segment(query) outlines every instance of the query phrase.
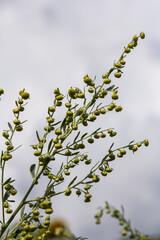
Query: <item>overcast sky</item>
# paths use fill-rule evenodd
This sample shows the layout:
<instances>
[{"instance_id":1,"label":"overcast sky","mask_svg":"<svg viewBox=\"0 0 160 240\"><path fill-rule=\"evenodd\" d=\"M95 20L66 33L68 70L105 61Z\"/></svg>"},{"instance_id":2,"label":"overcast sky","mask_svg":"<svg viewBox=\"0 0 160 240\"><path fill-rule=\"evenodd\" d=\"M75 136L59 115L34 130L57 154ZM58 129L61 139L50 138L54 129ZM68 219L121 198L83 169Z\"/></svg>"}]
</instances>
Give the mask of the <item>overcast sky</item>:
<instances>
[{"instance_id":1,"label":"overcast sky","mask_svg":"<svg viewBox=\"0 0 160 240\"><path fill-rule=\"evenodd\" d=\"M131 219L134 227L150 234L158 233L160 220L159 208L160 194L160 154L159 150L160 142L160 97L159 93L160 85L159 77L160 73L160 4L159 0L148 1L144 0L80 0L40 0L36 1L26 0L0 0L0 88L4 89L5 93L0 103L1 112L0 116L0 130L6 129L8 120L13 120L12 108L19 91L24 88L30 93L31 97L22 118L28 119L23 133L19 133L15 140L17 145L23 142L23 147L15 153L15 157L7 165L7 176L17 177L16 186L19 190L19 200L30 184L31 179L28 168L35 159L30 144L36 143L35 130L43 131L48 106L52 104L53 89L59 87L64 94L70 86L83 87L83 75L97 76L97 82L101 80L101 75L111 68L114 60L119 58L124 48L134 35L144 31L146 35L145 40L140 40L137 47L128 55L123 77L115 81L119 88L119 102L125 110L118 114L111 114L108 119L104 120L100 123L102 128L115 127L119 134L115 139L117 146L124 145L133 140L137 141L148 138L151 145L147 148L143 147L135 154L128 154L124 159L118 160L111 165L114 169L113 174L106 178L96 186L93 192L94 197L91 204L84 204L82 199L74 197L65 199L61 196L54 204L55 214L66 219L77 236L83 236L93 240L118 239L120 229L116 221L105 217L101 226L95 226L93 216L98 206L103 206L104 202L107 200L117 207L124 205L127 217ZM93 149L88 148L92 155L97 159L105 153L104 146L108 146L106 138L106 144L102 144ZM0 146L5 147L1 139Z\"/></svg>"}]
</instances>

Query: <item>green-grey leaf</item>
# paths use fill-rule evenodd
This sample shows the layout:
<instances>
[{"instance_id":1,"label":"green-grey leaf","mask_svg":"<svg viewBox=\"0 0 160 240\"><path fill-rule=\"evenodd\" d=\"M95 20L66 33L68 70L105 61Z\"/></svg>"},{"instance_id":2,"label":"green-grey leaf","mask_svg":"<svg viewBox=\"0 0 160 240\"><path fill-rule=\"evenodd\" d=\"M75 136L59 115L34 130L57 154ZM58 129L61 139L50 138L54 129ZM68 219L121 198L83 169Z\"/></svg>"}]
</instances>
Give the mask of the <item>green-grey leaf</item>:
<instances>
[{"instance_id":1,"label":"green-grey leaf","mask_svg":"<svg viewBox=\"0 0 160 240\"><path fill-rule=\"evenodd\" d=\"M33 163L30 167L30 172L33 179L35 176L35 169L36 165L34 164Z\"/></svg>"},{"instance_id":2,"label":"green-grey leaf","mask_svg":"<svg viewBox=\"0 0 160 240\"><path fill-rule=\"evenodd\" d=\"M86 133L81 136L81 141L85 136L89 133Z\"/></svg>"},{"instance_id":3,"label":"green-grey leaf","mask_svg":"<svg viewBox=\"0 0 160 240\"><path fill-rule=\"evenodd\" d=\"M97 130L98 132L101 128L102 127L99 128L92 133L91 135L95 134L96 132L97 134Z\"/></svg>"},{"instance_id":4,"label":"green-grey leaf","mask_svg":"<svg viewBox=\"0 0 160 240\"><path fill-rule=\"evenodd\" d=\"M53 142L53 139L51 139L48 145L48 153L50 149Z\"/></svg>"},{"instance_id":5,"label":"green-grey leaf","mask_svg":"<svg viewBox=\"0 0 160 240\"><path fill-rule=\"evenodd\" d=\"M73 179L69 184L68 187L70 187L74 182L77 178L77 176L74 178Z\"/></svg>"},{"instance_id":6,"label":"green-grey leaf","mask_svg":"<svg viewBox=\"0 0 160 240\"><path fill-rule=\"evenodd\" d=\"M94 104L96 100L94 99L92 99L91 102L90 107Z\"/></svg>"},{"instance_id":7,"label":"green-grey leaf","mask_svg":"<svg viewBox=\"0 0 160 240\"><path fill-rule=\"evenodd\" d=\"M79 152L75 152L71 154L71 156L76 155L80 152L78 151Z\"/></svg>"},{"instance_id":8,"label":"green-grey leaf","mask_svg":"<svg viewBox=\"0 0 160 240\"><path fill-rule=\"evenodd\" d=\"M134 140L130 142L129 145L130 145L136 140Z\"/></svg>"},{"instance_id":9,"label":"green-grey leaf","mask_svg":"<svg viewBox=\"0 0 160 240\"><path fill-rule=\"evenodd\" d=\"M8 121L8 125L11 131L13 132L13 129L10 123Z\"/></svg>"},{"instance_id":10,"label":"green-grey leaf","mask_svg":"<svg viewBox=\"0 0 160 240\"><path fill-rule=\"evenodd\" d=\"M116 85L113 85L105 90L110 91L115 87L115 86Z\"/></svg>"},{"instance_id":11,"label":"green-grey leaf","mask_svg":"<svg viewBox=\"0 0 160 240\"><path fill-rule=\"evenodd\" d=\"M15 200L8 200L8 202L15 202Z\"/></svg>"},{"instance_id":12,"label":"green-grey leaf","mask_svg":"<svg viewBox=\"0 0 160 240\"><path fill-rule=\"evenodd\" d=\"M61 125L61 129L62 127L64 132L65 132L66 126L65 121L66 123L66 117L65 117Z\"/></svg>"},{"instance_id":13,"label":"green-grey leaf","mask_svg":"<svg viewBox=\"0 0 160 240\"><path fill-rule=\"evenodd\" d=\"M62 121L59 121L53 124L51 125L54 126L60 123Z\"/></svg>"},{"instance_id":14,"label":"green-grey leaf","mask_svg":"<svg viewBox=\"0 0 160 240\"><path fill-rule=\"evenodd\" d=\"M10 183L11 179L12 178L8 178L3 184L3 186L4 186L9 183Z\"/></svg>"},{"instance_id":15,"label":"green-grey leaf","mask_svg":"<svg viewBox=\"0 0 160 240\"><path fill-rule=\"evenodd\" d=\"M79 136L80 135L80 131L79 131L75 138L73 142L75 142Z\"/></svg>"},{"instance_id":16,"label":"green-grey leaf","mask_svg":"<svg viewBox=\"0 0 160 240\"><path fill-rule=\"evenodd\" d=\"M77 104L73 107L69 109L72 110L76 108L79 104Z\"/></svg>"},{"instance_id":17,"label":"green-grey leaf","mask_svg":"<svg viewBox=\"0 0 160 240\"><path fill-rule=\"evenodd\" d=\"M62 163L57 174L58 176L61 171L63 167L63 163Z\"/></svg>"},{"instance_id":18,"label":"green-grey leaf","mask_svg":"<svg viewBox=\"0 0 160 240\"><path fill-rule=\"evenodd\" d=\"M19 102L15 101L16 106L18 107L18 103Z\"/></svg>"},{"instance_id":19,"label":"green-grey leaf","mask_svg":"<svg viewBox=\"0 0 160 240\"><path fill-rule=\"evenodd\" d=\"M6 191L3 198L3 202L4 202L9 198L10 194L8 191Z\"/></svg>"},{"instance_id":20,"label":"green-grey leaf","mask_svg":"<svg viewBox=\"0 0 160 240\"><path fill-rule=\"evenodd\" d=\"M37 130L36 133L38 141L40 141L40 138Z\"/></svg>"},{"instance_id":21,"label":"green-grey leaf","mask_svg":"<svg viewBox=\"0 0 160 240\"><path fill-rule=\"evenodd\" d=\"M114 144L114 142L113 142L110 147L109 149L110 151L113 146Z\"/></svg>"},{"instance_id":22,"label":"green-grey leaf","mask_svg":"<svg viewBox=\"0 0 160 240\"><path fill-rule=\"evenodd\" d=\"M22 218L24 214L25 206L25 205L21 208L20 217Z\"/></svg>"}]
</instances>

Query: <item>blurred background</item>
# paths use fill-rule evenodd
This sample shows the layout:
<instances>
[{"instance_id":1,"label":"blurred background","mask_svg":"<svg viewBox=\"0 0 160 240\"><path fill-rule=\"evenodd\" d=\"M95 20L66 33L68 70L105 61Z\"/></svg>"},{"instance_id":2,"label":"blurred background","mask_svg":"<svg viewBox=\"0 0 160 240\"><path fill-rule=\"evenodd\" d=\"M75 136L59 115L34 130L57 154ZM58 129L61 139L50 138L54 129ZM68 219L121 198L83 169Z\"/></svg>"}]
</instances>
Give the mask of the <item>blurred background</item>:
<instances>
[{"instance_id":1,"label":"blurred background","mask_svg":"<svg viewBox=\"0 0 160 240\"><path fill-rule=\"evenodd\" d=\"M132 140L139 141L148 138L150 142L149 148L142 147L136 154L129 153L123 159L119 159L111 164L114 170L112 174L101 181L92 192L93 198L90 204L85 204L82 198L78 198L74 195L68 198L61 195L53 200L54 213L56 217L64 218L76 236L82 236L94 240L99 239L103 240L108 239L117 240L120 236L120 228L115 219L105 216L100 226L95 225L93 216L97 211L97 207L104 206L105 201L109 201L113 205L118 208L122 205L125 207L126 217L131 219L133 227L139 229L145 234L154 235L160 233L160 210L159 206L160 196L160 154L159 150L160 142L160 109L159 105L160 99L159 91L160 85L160 32L159 28L160 16L160 2L156 0L149 1L143 0L98 0L66 0L26 0L0 0L0 86L5 92L0 103L1 112L0 116L0 130L7 129L7 122L15 120L12 113L19 90L25 88L31 96L25 112L21 116L21 120L28 120L22 133L17 133L14 141L17 146L22 143L22 147L16 151L12 160L7 163L7 170L6 177L16 178L15 186L18 191L17 200L19 202L32 180L29 171L29 165L37 160L33 155L33 151L30 145L37 143L35 131L38 130L41 135L45 126L48 106L52 105L53 95L53 90L58 87L64 95L70 86L83 88L83 76L88 73L91 77L98 76L96 81L102 82L101 75L111 68L114 60L118 59L124 48L131 40L134 35L144 31L146 35L145 39L139 41L138 45L127 57L123 77L114 81L119 87L119 104L123 106L123 111L118 114L112 114L102 119L100 123L103 129L113 127L118 131L115 141L115 146L122 146L127 144ZM111 140L106 139L102 143L88 149L89 154L95 161L104 156ZM34 191L30 197L37 195L44 190L42 182ZM4 143L1 137L0 148L3 149Z\"/></svg>"}]
</instances>

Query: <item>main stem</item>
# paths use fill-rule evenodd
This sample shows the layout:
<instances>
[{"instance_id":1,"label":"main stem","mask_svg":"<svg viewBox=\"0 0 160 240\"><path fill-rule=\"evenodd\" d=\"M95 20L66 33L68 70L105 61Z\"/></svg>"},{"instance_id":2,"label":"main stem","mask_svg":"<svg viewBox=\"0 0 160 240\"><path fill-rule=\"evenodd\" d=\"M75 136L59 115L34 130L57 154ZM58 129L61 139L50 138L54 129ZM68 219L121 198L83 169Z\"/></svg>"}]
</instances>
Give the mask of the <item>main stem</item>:
<instances>
[{"instance_id":1,"label":"main stem","mask_svg":"<svg viewBox=\"0 0 160 240\"><path fill-rule=\"evenodd\" d=\"M0 234L0 238L6 230L17 214L25 203L26 200L33 188L36 182L40 177L42 173L46 166L44 166L41 170L39 174L37 176L33 181L27 192L22 200L19 205L14 212L7 222L4 227L3 226Z\"/></svg>"},{"instance_id":2,"label":"main stem","mask_svg":"<svg viewBox=\"0 0 160 240\"><path fill-rule=\"evenodd\" d=\"M3 183L4 179L4 175L5 161L3 163L2 169L1 182L1 191L2 205L2 214L3 224L5 224L5 219L4 208L3 203L4 203L3 199L4 195L4 188Z\"/></svg>"}]
</instances>

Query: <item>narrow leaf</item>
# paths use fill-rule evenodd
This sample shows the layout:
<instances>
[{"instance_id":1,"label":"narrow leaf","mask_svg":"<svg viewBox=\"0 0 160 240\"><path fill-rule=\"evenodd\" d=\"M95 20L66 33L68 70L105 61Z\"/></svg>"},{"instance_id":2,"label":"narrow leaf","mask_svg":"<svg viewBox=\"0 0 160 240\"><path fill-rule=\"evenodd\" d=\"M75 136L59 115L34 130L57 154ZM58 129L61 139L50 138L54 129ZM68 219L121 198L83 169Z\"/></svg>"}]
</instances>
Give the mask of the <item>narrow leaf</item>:
<instances>
[{"instance_id":1,"label":"narrow leaf","mask_svg":"<svg viewBox=\"0 0 160 240\"><path fill-rule=\"evenodd\" d=\"M10 183L14 182L16 180L11 180Z\"/></svg>"},{"instance_id":2,"label":"narrow leaf","mask_svg":"<svg viewBox=\"0 0 160 240\"><path fill-rule=\"evenodd\" d=\"M8 202L15 202L15 200L8 200Z\"/></svg>"},{"instance_id":3,"label":"narrow leaf","mask_svg":"<svg viewBox=\"0 0 160 240\"><path fill-rule=\"evenodd\" d=\"M58 176L61 171L63 167L63 163L62 163L57 174Z\"/></svg>"},{"instance_id":4,"label":"narrow leaf","mask_svg":"<svg viewBox=\"0 0 160 240\"><path fill-rule=\"evenodd\" d=\"M40 138L37 130L36 133L38 141L40 141Z\"/></svg>"},{"instance_id":5,"label":"narrow leaf","mask_svg":"<svg viewBox=\"0 0 160 240\"><path fill-rule=\"evenodd\" d=\"M25 120L20 123L22 124L26 122L28 121L26 120Z\"/></svg>"},{"instance_id":6,"label":"narrow leaf","mask_svg":"<svg viewBox=\"0 0 160 240\"><path fill-rule=\"evenodd\" d=\"M96 109L99 109L100 105L101 105L103 104L101 103L98 105L97 105Z\"/></svg>"},{"instance_id":7,"label":"narrow leaf","mask_svg":"<svg viewBox=\"0 0 160 240\"><path fill-rule=\"evenodd\" d=\"M114 161L116 159L112 159L110 158L106 161L109 162Z\"/></svg>"},{"instance_id":8,"label":"narrow leaf","mask_svg":"<svg viewBox=\"0 0 160 240\"><path fill-rule=\"evenodd\" d=\"M54 126L60 123L62 121L59 121L53 124L51 125Z\"/></svg>"},{"instance_id":9,"label":"narrow leaf","mask_svg":"<svg viewBox=\"0 0 160 240\"><path fill-rule=\"evenodd\" d=\"M99 160L91 169L91 171L99 164Z\"/></svg>"},{"instance_id":10,"label":"narrow leaf","mask_svg":"<svg viewBox=\"0 0 160 240\"><path fill-rule=\"evenodd\" d=\"M76 155L80 152L78 151L79 152L75 152L71 154L71 156Z\"/></svg>"},{"instance_id":11,"label":"narrow leaf","mask_svg":"<svg viewBox=\"0 0 160 240\"><path fill-rule=\"evenodd\" d=\"M85 136L89 133L86 133L81 136L81 141Z\"/></svg>"},{"instance_id":12,"label":"narrow leaf","mask_svg":"<svg viewBox=\"0 0 160 240\"><path fill-rule=\"evenodd\" d=\"M25 206L25 205L21 208L20 217L22 218L24 214Z\"/></svg>"},{"instance_id":13,"label":"narrow leaf","mask_svg":"<svg viewBox=\"0 0 160 240\"><path fill-rule=\"evenodd\" d=\"M65 132L66 126L65 121L66 123L66 117L65 117L61 125L61 129L62 127L64 132Z\"/></svg>"},{"instance_id":14,"label":"narrow leaf","mask_svg":"<svg viewBox=\"0 0 160 240\"><path fill-rule=\"evenodd\" d=\"M16 106L18 107L18 103L19 102L15 101Z\"/></svg>"},{"instance_id":15,"label":"narrow leaf","mask_svg":"<svg viewBox=\"0 0 160 240\"><path fill-rule=\"evenodd\" d=\"M105 90L110 91L115 87L115 86L116 85L113 85Z\"/></svg>"},{"instance_id":16,"label":"narrow leaf","mask_svg":"<svg viewBox=\"0 0 160 240\"><path fill-rule=\"evenodd\" d=\"M94 99L92 99L91 102L90 107L94 104L96 100Z\"/></svg>"},{"instance_id":17,"label":"narrow leaf","mask_svg":"<svg viewBox=\"0 0 160 240\"><path fill-rule=\"evenodd\" d=\"M10 195L9 191L6 191L3 198L3 202L4 202L8 199Z\"/></svg>"},{"instance_id":18,"label":"narrow leaf","mask_svg":"<svg viewBox=\"0 0 160 240\"><path fill-rule=\"evenodd\" d=\"M8 178L3 184L3 186L4 186L9 183L10 183L11 179L12 178Z\"/></svg>"},{"instance_id":19,"label":"narrow leaf","mask_svg":"<svg viewBox=\"0 0 160 240\"><path fill-rule=\"evenodd\" d=\"M51 160L52 155L49 155L44 158L43 166L44 170L48 164Z\"/></svg>"},{"instance_id":20,"label":"narrow leaf","mask_svg":"<svg viewBox=\"0 0 160 240\"><path fill-rule=\"evenodd\" d=\"M34 164L33 163L30 167L30 172L33 179L35 176L35 171L36 165Z\"/></svg>"},{"instance_id":21,"label":"narrow leaf","mask_svg":"<svg viewBox=\"0 0 160 240\"><path fill-rule=\"evenodd\" d=\"M73 107L69 109L72 110L76 108L79 104L77 104Z\"/></svg>"},{"instance_id":22,"label":"narrow leaf","mask_svg":"<svg viewBox=\"0 0 160 240\"><path fill-rule=\"evenodd\" d=\"M13 129L10 123L8 121L8 125L11 131L13 132Z\"/></svg>"},{"instance_id":23,"label":"narrow leaf","mask_svg":"<svg viewBox=\"0 0 160 240\"><path fill-rule=\"evenodd\" d=\"M96 102L95 102L92 107L91 110L92 111L94 109Z\"/></svg>"},{"instance_id":24,"label":"narrow leaf","mask_svg":"<svg viewBox=\"0 0 160 240\"><path fill-rule=\"evenodd\" d=\"M68 187L69 187L74 183L77 178L77 176L74 178L73 179L69 184Z\"/></svg>"},{"instance_id":25,"label":"narrow leaf","mask_svg":"<svg viewBox=\"0 0 160 240\"><path fill-rule=\"evenodd\" d=\"M73 142L75 142L79 136L80 135L80 131L79 131L75 138Z\"/></svg>"},{"instance_id":26,"label":"narrow leaf","mask_svg":"<svg viewBox=\"0 0 160 240\"><path fill-rule=\"evenodd\" d=\"M108 154L104 156L102 160L102 162L104 162L108 156L110 154Z\"/></svg>"},{"instance_id":27,"label":"narrow leaf","mask_svg":"<svg viewBox=\"0 0 160 240\"><path fill-rule=\"evenodd\" d=\"M52 191L54 194L54 184L53 183L49 185L48 185L45 191L45 195L49 195Z\"/></svg>"},{"instance_id":28,"label":"narrow leaf","mask_svg":"<svg viewBox=\"0 0 160 240\"><path fill-rule=\"evenodd\" d=\"M114 142L113 142L110 147L109 149L110 151L113 146L114 144Z\"/></svg>"},{"instance_id":29,"label":"narrow leaf","mask_svg":"<svg viewBox=\"0 0 160 240\"><path fill-rule=\"evenodd\" d=\"M91 135L95 134L96 132L97 134L97 130L98 132L101 128L102 127L99 128L92 133Z\"/></svg>"},{"instance_id":30,"label":"narrow leaf","mask_svg":"<svg viewBox=\"0 0 160 240\"><path fill-rule=\"evenodd\" d=\"M51 139L48 145L48 153L50 149L53 142L53 139Z\"/></svg>"},{"instance_id":31,"label":"narrow leaf","mask_svg":"<svg viewBox=\"0 0 160 240\"><path fill-rule=\"evenodd\" d=\"M124 215L125 211L123 205L121 207L122 214Z\"/></svg>"}]
</instances>

